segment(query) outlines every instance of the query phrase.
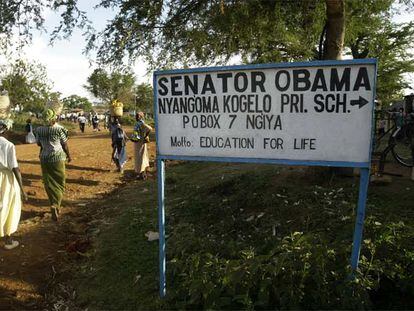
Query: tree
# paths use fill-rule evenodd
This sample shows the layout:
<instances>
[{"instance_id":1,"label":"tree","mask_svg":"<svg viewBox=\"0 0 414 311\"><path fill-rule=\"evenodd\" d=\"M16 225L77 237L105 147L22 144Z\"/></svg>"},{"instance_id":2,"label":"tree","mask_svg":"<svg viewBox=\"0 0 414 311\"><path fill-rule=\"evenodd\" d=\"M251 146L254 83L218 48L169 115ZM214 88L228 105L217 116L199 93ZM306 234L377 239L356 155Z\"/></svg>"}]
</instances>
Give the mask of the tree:
<instances>
[{"instance_id":1,"label":"tree","mask_svg":"<svg viewBox=\"0 0 414 311\"><path fill-rule=\"evenodd\" d=\"M166 2L160 1L145 1L137 2L132 0L116 2L102 1L101 6L117 8L119 12L101 33L89 35L88 48L97 48L98 59L104 63L117 63L127 56L133 59L138 56L143 56L153 67L168 68L175 66L223 64L235 56L241 56L243 63L255 63L323 59L340 59L344 50L354 50L356 44L361 45L361 38L394 49L397 27L391 19L398 4L400 9L414 10L414 1L406 0L395 1L391 0L324 0L280 1L260 0L238 1L203 1L199 0ZM405 25L405 33L409 40L399 40L400 52L370 47L371 52L354 56L355 58L368 57L379 58L378 93L386 101L399 95L406 86L405 74L413 71L411 64L413 57L407 53L409 46L403 42L413 42ZM393 29L394 33L384 37L384 24Z\"/></svg>"},{"instance_id":2,"label":"tree","mask_svg":"<svg viewBox=\"0 0 414 311\"><path fill-rule=\"evenodd\" d=\"M11 29L17 29L20 21L26 22L22 27L29 30L42 25L42 11L33 6L48 7L62 12L62 21L52 38L61 35L68 36L75 27L86 27L87 43L86 50L95 51L100 64L122 64L127 58L133 61L138 57L143 57L153 68L163 68L218 64L225 64L234 56L241 57L243 63L255 63L340 58L343 46L346 51L357 38L361 30L371 28L371 35L380 33L378 17L391 22L396 3L400 5L400 9L414 10L414 0L296 0L251 0L247 1L237 0L228 1L220 0L177 0L173 1L151 0L101 0L98 6L103 8L116 10L117 14L101 32L92 31L84 13L77 9L76 0L61 1L55 0L40 1L30 0L23 2L16 0L5 0L12 9L0 10L0 33L11 33ZM394 62L386 61L384 68ZM27 33L23 32L22 37L27 38ZM380 87L388 83L379 83Z\"/></svg>"},{"instance_id":3,"label":"tree","mask_svg":"<svg viewBox=\"0 0 414 311\"><path fill-rule=\"evenodd\" d=\"M122 71L114 71L108 74L102 67L94 70L92 74L87 79L87 84L84 86L92 95L101 100L106 104L109 104L115 100L121 101L124 105L125 110L134 109L134 92L133 88L135 83L135 76L127 70Z\"/></svg>"},{"instance_id":4,"label":"tree","mask_svg":"<svg viewBox=\"0 0 414 311\"><path fill-rule=\"evenodd\" d=\"M343 50L345 33L345 5L344 0L326 0L326 39L324 53L324 59L341 59Z\"/></svg>"},{"instance_id":5,"label":"tree","mask_svg":"<svg viewBox=\"0 0 414 311\"><path fill-rule=\"evenodd\" d=\"M11 103L13 107L18 107L24 111L41 112L44 108L45 104L53 95L51 92L51 83L47 77L46 71L44 66L38 63L30 63L20 59L10 65L3 67L1 71L1 83L5 89L9 92Z\"/></svg>"},{"instance_id":6,"label":"tree","mask_svg":"<svg viewBox=\"0 0 414 311\"><path fill-rule=\"evenodd\" d=\"M66 109L81 109L85 111L91 111L92 109L92 104L86 97L82 97L74 94L67 97L63 98L62 102L63 102L65 110Z\"/></svg>"},{"instance_id":7,"label":"tree","mask_svg":"<svg viewBox=\"0 0 414 311\"><path fill-rule=\"evenodd\" d=\"M151 85L149 84L143 83L136 86L135 91L136 99L135 97L137 109L141 110L145 112L152 112L153 110L153 89Z\"/></svg>"},{"instance_id":8,"label":"tree","mask_svg":"<svg viewBox=\"0 0 414 311\"><path fill-rule=\"evenodd\" d=\"M52 38L67 37L71 35L74 28L78 27L91 30L91 26L84 12L78 9L77 4L77 0L67 0L63 1L59 0L28 0L24 1L18 0L2 0L0 3L0 48L6 48L11 45L15 45L15 40L17 37L17 45L21 47L31 42L33 30L42 30L45 22L45 11L50 10L60 12L61 22L52 34Z\"/></svg>"},{"instance_id":9,"label":"tree","mask_svg":"<svg viewBox=\"0 0 414 311\"><path fill-rule=\"evenodd\" d=\"M311 0L295 1L269 1L261 0L239 1L207 1L193 0L191 1L173 1L169 2L157 1L122 1L119 5L119 13L107 26L103 32L89 37L89 47L95 47L102 37L97 53L98 57L103 63L115 63L126 56L133 57L142 56L154 67L168 68L175 64L180 66L217 64L226 63L232 56L241 56L245 63L258 62L304 60L313 59L315 46L324 23L323 15L325 10L324 2ZM101 4L107 7L118 6L114 2L105 1Z\"/></svg>"},{"instance_id":10,"label":"tree","mask_svg":"<svg viewBox=\"0 0 414 311\"><path fill-rule=\"evenodd\" d=\"M414 72L414 54L409 50L413 47L414 37L414 22L399 24L393 23L389 17L392 1L386 0L376 0L376 6L369 5L371 1L361 1L351 2L348 6L347 20L349 25L349 29L346 36L346 45L350 48L346 51L354 58L376 58L380 61L378 62L377 85L377 94L383 103L388 104L393 100L402 98L402 91L408 87L407 81L404 75L410 72ZM360 17L363 15L367 16L363 19Z\"/></svg>"}]
</instances>

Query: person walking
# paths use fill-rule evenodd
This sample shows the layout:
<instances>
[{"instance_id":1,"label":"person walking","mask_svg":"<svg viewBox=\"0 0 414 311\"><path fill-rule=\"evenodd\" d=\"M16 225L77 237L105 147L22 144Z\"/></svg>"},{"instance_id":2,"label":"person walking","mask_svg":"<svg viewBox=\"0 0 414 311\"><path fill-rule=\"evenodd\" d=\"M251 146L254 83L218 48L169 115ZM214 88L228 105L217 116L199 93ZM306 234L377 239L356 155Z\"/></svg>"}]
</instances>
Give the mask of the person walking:
<instances>
[{"instance_id":1,"label":"person walking","mask_svg":"<svg viewBox=\"0 0 414 311\"><path fill-rule=\"evenodd\" d=\"M115 116L113 122L111 126L112 152L112 159L116 165L118 172L123 173L123 168L127 160L126 149L127 136L122 128L118 118Z\"/></svg>"},{"instance_id":2,"label":"person walking","mask_svg":"<svg viewBox=\"0 0 414 311\"><path fill-rule=\"evenodd\" d=\"M131 138L134 142L134 156L135 160L134 165L134 170L137 175L137 178L145 180L147 177L146 170L149 166L149 157L147 145L149 142L149 135L152 130L150 126L145 123L144 118L144 113L139 111L136 115L136 120L137 122L134 128L134 132Z\"/></svg>"},{"instance_id":3,"label":"person walking","mask_svg":"<svg viewBox=\"0 0 414 311\"><path fill-rule=\"evenodd\" d=\"M10 119L0 119L0 203L0 237L5 240L4 248L8 250L15 248L19 245L18 241L12 239L11 235L17 231L21 213L22 203L21 196L26 202L27 196L24 191L21 174L18 165L15 148L14 144L7 140L3 135L6 131L10 129L12 122Z\"/></svg>"},{"instance_id":4,"label":"person walking","mask_svg":"<svg viewBox=\"0 0 414 311\"><path fill-rule=\"evenodd\" d=\"M36 141L35 137L33 133L33 129L32 122L31 118L30 118L26 120L26 123L25 130L27 134L25 138L26 143L29 144L35 143Z\"/></svg>"},{"instance_id":5,"label":"person walking","mask_svg":"<svg viewBox=\"0 0 414 311\"><path fill-rule=\"evenodd\" d=\"M99 119L96 113L92 118L92 123L94 132L95 131L100 131L99 126Z\"/></svg>"},{"instance_id":6,"label":"person walking","mask_svg":"<svg viewBox=\"0 0 414 311\"><path fill-rule=\"evenodd\" d=\"M41 148L39 157L41 165L43 183L50 202L50 208L53 220L57 222L65 187L65 161L72 162L67 143L68 137L68 131L56 122L57 118L56 113L51 109L47 109L43 114L46 125L37 128L35 132L37 143Z\"/></svg>"},{"instance_id":7,"label":"person walking","mask_svg":"<svg viewBox=\"0 0 414 311\"><path fill-rule=\"evenodd\" d=\"M78 118L79 126L82 133L84 133L85 127L87 120L85 116L84 115L80 115Z\"/></svg>"}]
</instances>

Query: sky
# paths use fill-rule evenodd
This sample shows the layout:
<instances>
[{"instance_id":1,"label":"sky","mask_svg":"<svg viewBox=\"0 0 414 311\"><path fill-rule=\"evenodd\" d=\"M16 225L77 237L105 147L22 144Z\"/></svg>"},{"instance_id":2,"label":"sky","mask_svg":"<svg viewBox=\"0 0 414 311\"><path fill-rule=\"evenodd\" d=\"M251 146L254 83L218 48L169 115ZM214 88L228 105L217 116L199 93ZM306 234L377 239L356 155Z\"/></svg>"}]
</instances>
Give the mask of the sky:
<instances>
[{"instance_id":1,"label":"sky","mask_svg":"<svg viewBox=\"0 0 414 311\"><path fill-rule=\"evenodd\" d=\"M45 66L47 71L48 77L53 83L53 90L61 92L64 97L74 94L87 97L92 100L96 100L83 87L87 78L92 72L95 67L91 65L86 56L82 54L85 45L85 41L81 34L81 31L76 30L69 40L59 40L52 46L49 45L49 33L41 32L36 32L33 37L33 41L31 45L25 48L24 52L25 56L28 60L36 60ZM80 1L81 9L86 11L95 28L99 30L103 28L107 21L115 15L115 12L107 9L94 9L93 7L97 1ZM133 69L136 77L137 83L152 83L152 78L151 73L147 74L146 64L138 60ZM59 17L56 13L49 11L46 14L46 29L50 32L58 25ZM396 22L407 22L413 20L413 16L408 14L404 14L396 18ZM408 76L411 86L414 90L414 75ZM406 93L411 93L411 90L406 90Z\"/></svg>"},{"instance_id":2,"label":"sky","mask_svg":"<svg viewBox=\"0 0 414 311\"><path fill-rule=\"evenodd\" d=\"M63 97L74 94L87 97L94 101L93 96L84 89L87 78L96 67L88 59L82 52L85 46L85 41L80 30L75 30L72 36L66 40L58 40L51 46L49 42L50 38L50 34L59 22L59 16L52 11L48 11L45 18L46 22L45 27L47 32L35 32L33 38L32 44L24 49L24 54L27 59L38 61L46 67L48 77L53 83L53 90L61 92ZM107 9L94 9L93 7L97 1L80 1L80 9L86 11L95 28L99 30L103 28L108 20L116 14L112 11ZM142 61L138 61L133 68L136 78L137 83L148 83L152 82L152 76L146 74L146 66Z\"/></svg>"}]
</instances>

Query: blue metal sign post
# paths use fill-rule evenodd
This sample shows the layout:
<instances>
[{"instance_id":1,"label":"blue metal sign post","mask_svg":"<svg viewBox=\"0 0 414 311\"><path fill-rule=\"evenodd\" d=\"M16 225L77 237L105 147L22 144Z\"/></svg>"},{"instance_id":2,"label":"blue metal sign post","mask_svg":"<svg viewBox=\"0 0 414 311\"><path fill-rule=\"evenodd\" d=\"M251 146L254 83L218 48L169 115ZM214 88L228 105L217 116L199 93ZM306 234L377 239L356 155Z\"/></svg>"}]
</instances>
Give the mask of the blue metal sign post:
<instances>
[{"instance_id":1,"label":"blue metal sign post","mask_svg":"<svg viewBox=\"0 0 414 311\"><path fill-rule=\"evenodd\" d=\"M364 168L360 170L360 179L359 194L357 210L356 220L353 240L353 244L351 258L351 266L354 273L358 266L361 245L363 232L364 221L365 215L365 211L367 196L369 181L369 168Z\"/></svg>"},{"instance_id":2,"label":"blue metal sign post","mask_svg":"<svg viewBox=\"0 0 414 311\"><path fill-rule=\"evenodd\" d=\"M165 252L166 248L165 235L165 182L165 164L163 159L157 158L157 169L158 191L158 210L159 232L159 273L160 281L159 279L160 289L159 287L161 297L165 297L166 293L166 256Z\"/></svg>"},{"instance_id":3,"label":"blue metal sign post","mask_svg":"<svg viewBox=\"0 0 414 311\"><path fill-rule=\"evenodd\" d=\"M361 246L370 171L376 74L376 59L363 59L363 60L327 61L202 68L182 70L156 71L153 78L154 92L154 104L157 151L159 244L159 289L161 298L166 297L166 249L165 226L165 160L253 163L261 163L287 165L343 167L360 168L360 181L358 203L351 258L351 266L353 271L357 270ZM330 115L316 114L323 110L334 113L333 118L339 122L330 123L337 128L327 128L318 134L325 143L321 143L322 150L318 156L310 150L300 153L285 153L285 158L276 152L271 153L257 142L257 150L244 150L232 151L227 154L223 151L202 146L202 139L218 138L223 140L227 137L243 137L243 128L232 128L233 122L237 118L237 114L222 113L223 118L232 117L229 123L223 121L221 130L206 130L198 128L191 129L190 116L198 123L200 115L177 112L185 103L197 97L215 101L219 106L218 102L224 99L229 90L228 78L232 76L232 71L239 80L234 82L235 96L254 96L247 91L246 95L238 95L248 88L238 82L248 83L251 73L252 92L263 91L270 88L270 84L265 84L266 79L281 76L287 78L276 82L276 88L283 93L266 94L268 104L275 97L273 109L280 109L279 113L283 116L283 98L299 98L300 94L307 94L303 91L304 81L313 75L315 79L311 91L313 97L305 99L306 105L314 99L315 105L313 113L297 103L290 103L290 113L285 111L286 123L292 125L288 130L293 132L302 126L302 133L308 134L311 128L316 134L322 121L331 122ZM204 78L204 85L201 93L214 90L214 83L221 80L212 78L213 74L222 79L224 95L207 97L200 94L196 87L202 84ZM326 136L326 132L339 128L347 133L337 132L349 145L344 146ZM274 135L274 131L266 132L262 130L250 140L258 142L271 139L264 135ZM292 115L295 111L315 122L316 126L302 118L305 125L297 123ZM323 70L332 70L329 82L334 84L334 88L328 89L323 76ZM290 72L296 68L315 68L312 73L299 69L290 76ZM297 79L296 86L289 88L290 79ZM279 131L286 141L292 138L283 131ZM332 107L335 97L338 104L335 112ZM363 67L356 76L352 69ZM358 93L358 87L365 87L363 94ZM325 93L317 93L318 88L325 88ZM341 68L342 76L337 72L335 68ZM218 123L219 117L217 112L214 120ZM213 112L208 112L204 117L212 116ZM225 130L223 123L231 125ZM345 87L341 92L337 87ZM240 120L245 115L239 113ZM250 129L247 135L253 135ZM320 100L325 97L325 104ZM350 86L351 79L355 84ZM173 108L174 99L182 101L176 101ZM297 92L301 87L303 92ZM275 115L270 112L269 117ZM168 88L172 89L170 95ZM238 126L243 126L241 121ZM184 80L187 85L183 86Z\"/></svg>"}]
</instances>

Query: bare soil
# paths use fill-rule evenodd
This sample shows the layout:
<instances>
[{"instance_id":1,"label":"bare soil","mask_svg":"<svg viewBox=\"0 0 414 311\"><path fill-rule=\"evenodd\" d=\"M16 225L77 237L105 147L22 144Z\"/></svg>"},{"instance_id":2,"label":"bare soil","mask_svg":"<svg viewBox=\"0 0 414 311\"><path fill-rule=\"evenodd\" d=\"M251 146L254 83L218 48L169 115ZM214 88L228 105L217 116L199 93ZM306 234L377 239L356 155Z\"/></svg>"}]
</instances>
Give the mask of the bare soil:
<instances>
[{"instance_id":1,"label":"bare soil","mask_svg":"<svg viewBox=\"0 0 414 311\"><path fill-rule=\"evenodd\" d=\"M5 250L0 243L0 310L27 309L44 309L50 307L48 296L54 284L55 275L62 270L69 254L80 255L90 246L88 240L84 238L86 232L90 227L91 219L90 215L97 212L101 202L107 195L116 195L117 189L127 182L133 182L133 142L128 142L127 147L128 160L124 176L115 171L115 166L111 161L111 143L108 131L94 132L89 127L83 134L78 131L69 141L69 146L73 160L66 167L67 180L66 191L61 214L58 222L51 221L48 200L42 182L40 164L38 159L39 147L34 144L30 145L25 144L16 146L17 155L24 182L25 189L29 196L29 201L23 205L21 220L18 230L14 236L20 243L19 247L10 251ZM154 144L150 142L150 152L152 159L154 154Z\"/></svg>"}]
</instances>

